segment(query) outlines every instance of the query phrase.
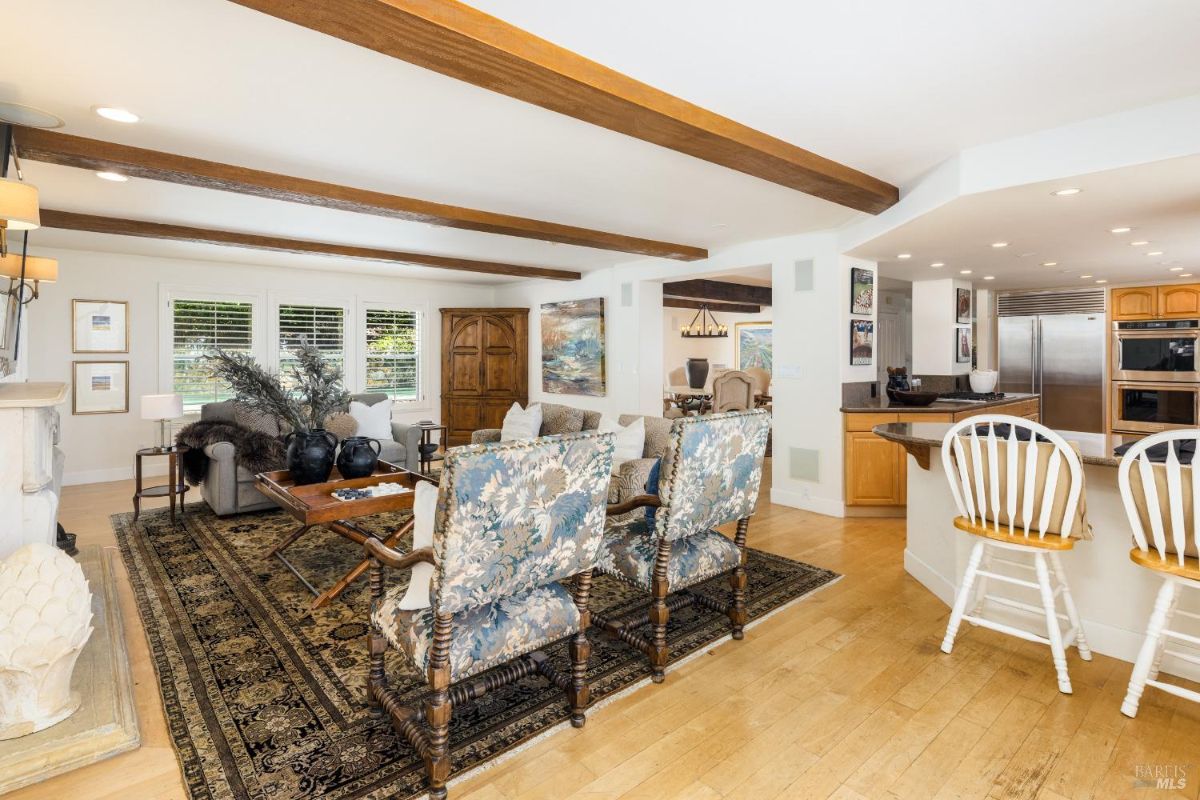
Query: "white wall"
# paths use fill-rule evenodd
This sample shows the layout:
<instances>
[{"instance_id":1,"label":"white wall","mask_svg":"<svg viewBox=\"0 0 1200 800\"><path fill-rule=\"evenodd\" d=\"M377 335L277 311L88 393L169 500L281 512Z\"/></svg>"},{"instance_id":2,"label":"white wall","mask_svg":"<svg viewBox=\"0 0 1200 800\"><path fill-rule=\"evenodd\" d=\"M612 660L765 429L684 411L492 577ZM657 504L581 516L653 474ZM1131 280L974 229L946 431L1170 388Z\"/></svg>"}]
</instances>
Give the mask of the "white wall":
<instances>
[{"instance_id":1,"label":"white wall","mask_svg":"<svg viewBox=\"0 0 1200 800\"><path fill-rule=\"evenodd\" d=\"M773 313L771 306L763 306L758 314L739 314L718 312L716 316L720 324L727 325L730 335L726 338L684 338L679 329L691 321L697 311L690 309L664 308L663 313L663 374L664 380L672 369L684 367L688 358L707 358L711 366L724 365L729 368L737 369L736 346L737 324L750 322L771 323Z\"/></svg>"},{"instance_id":2,"label":"white wall","mask_svg":"<svg viewBox=\"0 0 1200 800\"><path fill-rule=\"evenodd\" d=\"M29 379L72 382L72 361L128 360L130 364L129 413L73 416L68 403L62 410L62 446L66 454L66 484L124 479L132 476L134 449L155 444L157 423L139 418L139 396L170 390L163 377L163 361L159 343L170 339L170 328L164 330L160 307L162 286L189 287L198 291L247 293L262 297L261 309L268 310L272 302L302 299L348 305L353 316L346 335L358 329L360 300L418 308L424 315L422 355L425 361L423 402L397 409L397 420L437 419L440 411L440 307L493 306L494 289L487 286L382 277L345 272L290 269L253 265L167 259L89 251L44 249L38 253L59 259L59 281L41 288L41 298L31 304ZM72 354L71 299L123 300L129 303L131 345L129 354Z\"/></svg>"},{"instance_id":3,"label":"white wall","mask_svg":"<svg viewBox=\"0 0 1200 800\"><path fill-rule=\"evenodd\" d=\"M970 373L970 362L958 363L955 355L956 329L963 326L956 324L956 290L960 288L972 291L971 282L948 278L939 280L917 281L912 284L913 374L946 376Z\"/></svg>"}]
</instances>

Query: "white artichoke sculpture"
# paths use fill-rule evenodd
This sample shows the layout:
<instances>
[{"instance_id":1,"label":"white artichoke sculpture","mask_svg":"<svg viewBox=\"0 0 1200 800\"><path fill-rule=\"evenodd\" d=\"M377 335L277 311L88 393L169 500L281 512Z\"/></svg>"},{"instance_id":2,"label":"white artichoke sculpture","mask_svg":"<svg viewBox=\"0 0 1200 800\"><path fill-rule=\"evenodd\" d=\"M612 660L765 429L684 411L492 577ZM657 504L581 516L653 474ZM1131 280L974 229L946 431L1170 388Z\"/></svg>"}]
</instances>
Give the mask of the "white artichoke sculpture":
<instances>
[{"instance_id":1,"label":"white artichoke sculpture","mask_svg":"<svg viewBox=\"0 0 1200 800\"><path fill-rule=\"evenodd\" d=\"M0 740L18 737L49 727L68 717L79 707L80 697L70 690L72 672L79 654L92 632L91 593L80 566L60 550L44 543L31 543L20 548L0 564Z\"/></svg>"}]
</instances>

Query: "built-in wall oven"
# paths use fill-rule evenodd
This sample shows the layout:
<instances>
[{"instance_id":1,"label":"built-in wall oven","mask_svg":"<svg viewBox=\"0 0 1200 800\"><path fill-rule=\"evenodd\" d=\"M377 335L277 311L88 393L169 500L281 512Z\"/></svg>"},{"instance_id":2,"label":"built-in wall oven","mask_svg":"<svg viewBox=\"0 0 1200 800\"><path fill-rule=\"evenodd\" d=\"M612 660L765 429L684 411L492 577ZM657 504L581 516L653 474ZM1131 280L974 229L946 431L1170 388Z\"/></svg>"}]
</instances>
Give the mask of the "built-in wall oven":
<instances>
[{"instance_id":1,"label":"built-in wall oven","mask_svg":"<svg viewBox=\"0 0 1200 800\"><path fill-rule=\"evenodd\" d=\"M1174 428L1200 428L1200 384L1134 382L1117 380L1112 382L1112 429L1119 432L1152 433Z\"/></svg>"},{"instance_id":2,"label":"built-in wall oven","mask_svg":"<svg viewBox=\"0 0 1200 800\"><path fill-rule=\"evenodd\" d=\"M1150 320L1113 322L1112 379L1120 381L1151 381L1163 383L1200 383L1200 377L1195 358L1197 340L1200 336L1200 320Z\"/></svg>"}]
</instances>

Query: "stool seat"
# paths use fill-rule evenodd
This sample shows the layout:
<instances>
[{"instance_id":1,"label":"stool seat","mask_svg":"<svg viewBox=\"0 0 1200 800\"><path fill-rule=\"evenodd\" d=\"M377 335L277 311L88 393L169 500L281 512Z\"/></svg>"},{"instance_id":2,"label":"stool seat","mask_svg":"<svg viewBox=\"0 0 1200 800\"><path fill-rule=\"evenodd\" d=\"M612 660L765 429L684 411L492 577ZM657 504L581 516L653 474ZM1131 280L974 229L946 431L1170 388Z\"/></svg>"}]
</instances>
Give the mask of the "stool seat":
<instances>
[{"instance_id":1,"label":"stool seat","mask_svg":"<svg viewBox=\"0 0 1200 800\"><path fill-rule=\"evenodd\" d=\"M1144 551L1135 546L1130 552L1130 558L1134 563L1146 568L1178 577L1194 581L1200 581L1200 559L1185 556L1183 565L1179 565L1178 556L1168 554L1165 560L1159 556L1157 552L1149 550Z\"/></svg>"},{"instance_id":2,"label":"stool seat","mask_svg":"<svg viewBox=\"0 0 1200 800\"><path fill-rule=\"evenodd\" d=\"M1014 527L1013 533L1009 534L1007 525L1001 524L998 531L993 524L987 521L975 522L966 517L960 516L954 519L953 523L956 528L970 534L1009 544L1031 547L1047 550L1068 551L1073 549L1075 539L1052 533L1040 538L1032 529L1029 536L1024 535L1023 529Z\"/></svg>"}]
</instances>

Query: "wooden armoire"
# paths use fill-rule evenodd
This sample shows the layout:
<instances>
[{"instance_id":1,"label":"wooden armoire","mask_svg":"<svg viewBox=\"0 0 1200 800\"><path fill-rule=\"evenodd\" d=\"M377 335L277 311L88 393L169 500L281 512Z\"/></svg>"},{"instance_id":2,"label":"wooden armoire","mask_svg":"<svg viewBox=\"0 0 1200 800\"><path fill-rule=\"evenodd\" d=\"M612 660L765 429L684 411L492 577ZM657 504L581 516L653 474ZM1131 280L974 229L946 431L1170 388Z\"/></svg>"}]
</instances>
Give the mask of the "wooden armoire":
<instances>
[{"instance_id":1,"label":"wooden armoire","mask_svg":"<svg viewBox=\"0 0 1200 800\"><path fill-rule=\"evenodd\" d=\"M484 428L500 428L507 411L515 401L523 406L528 402L528 308L442 308L442 352L441 421L447 428L448 445L453 446L469 443L473 431Z\"/></svg>"}]
</instances>

